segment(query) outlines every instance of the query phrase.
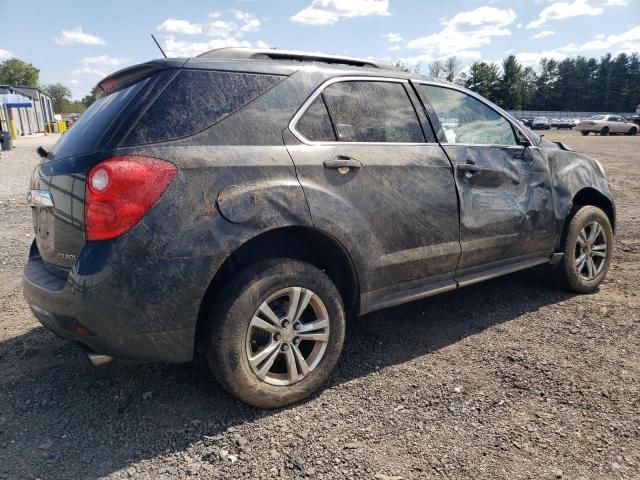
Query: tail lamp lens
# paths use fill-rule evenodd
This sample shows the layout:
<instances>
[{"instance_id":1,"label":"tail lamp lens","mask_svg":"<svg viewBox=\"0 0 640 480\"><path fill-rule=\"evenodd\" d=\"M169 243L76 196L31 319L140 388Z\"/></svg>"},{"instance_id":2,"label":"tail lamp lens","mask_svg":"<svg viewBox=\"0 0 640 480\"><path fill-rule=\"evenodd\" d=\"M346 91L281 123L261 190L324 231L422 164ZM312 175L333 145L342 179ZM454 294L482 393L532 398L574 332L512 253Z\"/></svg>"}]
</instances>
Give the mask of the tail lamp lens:
<instances>
[{"instance_id":1,"label":"tail lamp lens","mask_svg":"<svg viewBox=\"0 0 640 480\"><path fill-rule=\"evenodd\" d=\"M85 207L85 232L87 240L104 240L116 238L129 230L138 223L163 193L176 175L176 167L171 163L160 159L138 156L120 156L110 158L97 164L89 172L86 184Z\"/></svg>"}]
</instances>

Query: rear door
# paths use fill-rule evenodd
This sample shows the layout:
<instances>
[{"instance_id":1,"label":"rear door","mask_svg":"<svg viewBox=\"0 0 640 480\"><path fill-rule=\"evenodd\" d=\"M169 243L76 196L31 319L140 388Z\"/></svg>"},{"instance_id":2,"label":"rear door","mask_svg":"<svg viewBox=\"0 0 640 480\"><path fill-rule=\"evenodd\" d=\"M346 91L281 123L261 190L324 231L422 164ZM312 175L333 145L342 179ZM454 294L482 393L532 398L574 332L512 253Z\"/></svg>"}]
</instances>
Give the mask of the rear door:
<instances>
[{"instance_id":1,"label":"rear door","mask_svg":"<svg viewBox=\"0 0 640 480\"><path fill-rule=\"evenodd\" d=\"M442 146L455 167L455 179L460 198L460 234L462 254L456 278L460 282L474 278L490 269L508 268L518 263L540 263L547 260L552 252L555 225L553 211L551 177L547 166L537 149L521 146L514 125L489 105L461 90L437 84L417 84L416 88L435 121L442 125Z\"/></svg>"},{"instance_id":2,"label":"rear door","mask_svg":"<svg viewBox=\"0 0 640 480\"><path fill-rule=\"evenodd\" d=\"M290 138L287 142L300 181L307 197L314 225L337 238L347 247L358 264L363 295L363 312L394 303L394 295L413 290L417 293L427 288L454 284L453 276L460 254L458 231L458 205L451 165L430 131L419 120L419 114L426 121L425 111L415 109L419 102L407 81L394 79L352 78L330 80L308 100L290 124L296 138Z\"/></svg>"}]
</instances>

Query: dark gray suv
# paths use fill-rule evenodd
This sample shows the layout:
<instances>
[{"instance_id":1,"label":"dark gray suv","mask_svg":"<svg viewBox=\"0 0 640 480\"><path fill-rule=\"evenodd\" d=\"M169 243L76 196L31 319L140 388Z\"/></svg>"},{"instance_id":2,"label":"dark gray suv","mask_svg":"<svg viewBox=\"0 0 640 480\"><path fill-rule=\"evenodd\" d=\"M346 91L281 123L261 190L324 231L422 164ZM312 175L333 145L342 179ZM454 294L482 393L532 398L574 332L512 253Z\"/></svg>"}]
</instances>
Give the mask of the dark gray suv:
<instances>
[{"instance_id":1,"label":"dark gray suv","mask_svg":"<svg viewBox=\"0 0 640 480\"><path fill-rule=\"evenodd\" d=\"M195 58L158 60L122 70L104 79L95 89L97 100L50 152L39 148L43 160L33 173L28 197L33 213L35 235L24 274L24 294L35 315L46 327L83 348L94 365L118 361L191 361L196 343L201 342L217 379L240 400L262 407L277 407L300 400L322 385L337 363L343 344L346 313L358 315L451 290L526 268L544 264L555 282L575 292L593 292L603 280L612 257L615 210L607 179L599 163L560 144L541 139L504 111L466 89L366 60L272 50L222 49Z\"/></svg>"}]
</instances>

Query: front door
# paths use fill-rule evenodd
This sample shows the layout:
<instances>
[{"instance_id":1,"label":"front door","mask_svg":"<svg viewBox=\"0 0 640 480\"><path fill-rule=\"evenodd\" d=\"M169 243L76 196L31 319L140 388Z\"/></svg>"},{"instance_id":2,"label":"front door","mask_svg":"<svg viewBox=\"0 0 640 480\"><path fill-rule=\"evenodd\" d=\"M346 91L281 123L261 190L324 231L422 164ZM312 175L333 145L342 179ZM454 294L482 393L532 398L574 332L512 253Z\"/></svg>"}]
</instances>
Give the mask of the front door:
<instances>
[{"instance_id":1,"label":"front door","mask_svg":"<svg viewBox=\"0 0 640 480\"><path fill-rule=\"evenodd\" d=\"M492 107L467 93L456 89L434 84L420 84L416 86L421 97L438 120L444 133L442 145L455 169L455 179L460 199L460 233L462 254L456 278L460 282L488 272L492 269L501 269L516 265L540 263L548 259L553 250L555 227L553 208L551 177L547 166L537 149L520 145L519 134L510 122Z\"/></svg>"},{"instance_id":2,"label":"front door","mask_svg":"<svg viewBox=\"0 0 640 480\"><path fill-rule=\"evenodd\" d=\"M308 201L314 225L338 239L349 251L357 265L360 276L362 312L399 302L398 295L420 294L426 290L455 285L453 278L460 254L458 230L458 203L451 164L430 132L425 132L414 107L419 103L406 81L371 78L334 81L312 97L294 119L291 136L286 142Z\"/></svg>"}]
</instances>

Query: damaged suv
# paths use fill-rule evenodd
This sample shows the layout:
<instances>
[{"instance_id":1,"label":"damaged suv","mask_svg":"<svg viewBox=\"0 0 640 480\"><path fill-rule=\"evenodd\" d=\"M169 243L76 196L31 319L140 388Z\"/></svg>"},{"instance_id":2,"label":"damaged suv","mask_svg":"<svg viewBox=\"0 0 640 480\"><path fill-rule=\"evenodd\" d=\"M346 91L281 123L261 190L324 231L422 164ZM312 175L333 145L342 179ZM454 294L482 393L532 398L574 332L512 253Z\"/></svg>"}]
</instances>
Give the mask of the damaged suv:
<instances>
[{"instance_id":1,"label":"damaged suv","mask_svg":"<svg viewBox=\"0 0 640 480\"><path fill-rule=\"evenodd\" d=\"M42 161L33 172L28 198L33 214L35 237L24 272L24 295L37 319L50 330L82 347L94 366L112 362L188 362L200 343L219 382L242 401L261 407L277 407L301 400L323 384L337 363L344 342L346 313L360 315L458 288L529 267L544 265L556 283L579 294L594 291L605 277L612 255L616 208L601 164L561 144L543 140L495 105L466 89L366 60L273 50L221 49L194 58L157 60L122 70L102 80L94 91L97 100L49 152L40 147Z\"/></svg>"}]
</instances>

